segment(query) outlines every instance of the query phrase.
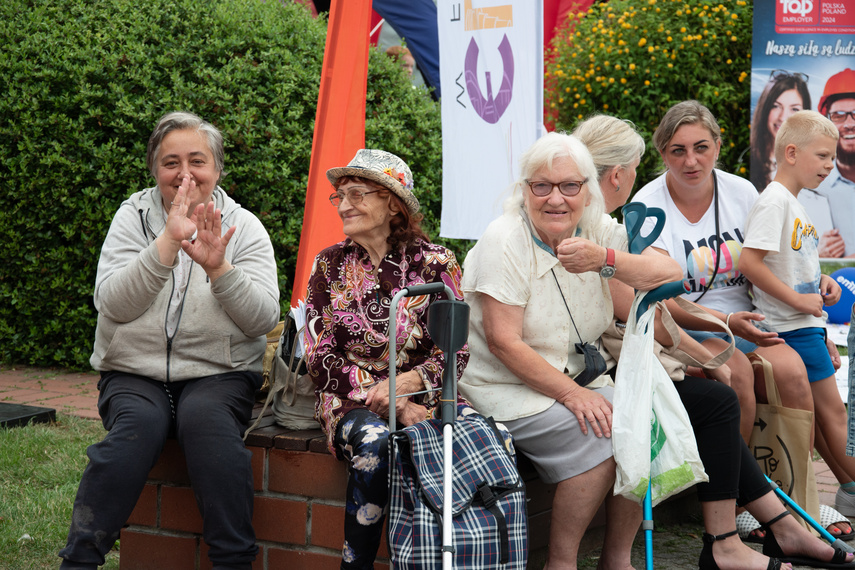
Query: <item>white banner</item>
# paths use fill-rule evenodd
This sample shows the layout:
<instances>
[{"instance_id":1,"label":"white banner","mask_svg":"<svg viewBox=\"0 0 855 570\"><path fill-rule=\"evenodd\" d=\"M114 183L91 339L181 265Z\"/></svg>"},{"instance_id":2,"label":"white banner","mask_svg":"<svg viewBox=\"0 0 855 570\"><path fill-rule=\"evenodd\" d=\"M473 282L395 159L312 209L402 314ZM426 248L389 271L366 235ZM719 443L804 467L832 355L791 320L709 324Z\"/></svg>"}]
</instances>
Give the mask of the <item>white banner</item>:
<instances>
[{"instance_id":1,"label":"white banner","mask_svg":"<svg viewBox=\"0 0 855 570\"><path fill-rule=\"evenodd\" d=\"M443 147L443 200L440 236L450 238L478 239L490 222L501 214L501 205L509 185L518 177L518 157L543 134L543 83L542 0L439 0L437 4L440 54L440 73L443 96L441 102Z\"/></svg>"}]
</instances>

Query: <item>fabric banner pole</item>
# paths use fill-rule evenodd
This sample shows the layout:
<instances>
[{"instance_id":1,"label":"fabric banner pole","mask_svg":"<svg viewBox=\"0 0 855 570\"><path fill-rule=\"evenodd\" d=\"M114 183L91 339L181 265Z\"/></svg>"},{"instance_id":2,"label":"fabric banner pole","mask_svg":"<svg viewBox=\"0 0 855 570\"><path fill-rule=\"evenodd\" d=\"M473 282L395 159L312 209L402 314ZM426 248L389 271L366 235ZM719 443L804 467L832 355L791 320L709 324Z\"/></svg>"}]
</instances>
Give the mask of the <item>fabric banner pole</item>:
<instances>
[{"instance_id":1,"label":"fabric banner pole","mask_svg":"<svg viewBox=\"0 0 855 570\"><path fill-rule=\"evenodd\" d=\"M314 258L321 250L343 239L341 224L334 208L329 204L327 197L332 190L325 174L327 169L347 164L365 143L365 119L370 21L372 12L370 0L333 0L331 4L319 92L302 230L291 299L292 307L304 297Z\"/></svg>"}]
</instances>

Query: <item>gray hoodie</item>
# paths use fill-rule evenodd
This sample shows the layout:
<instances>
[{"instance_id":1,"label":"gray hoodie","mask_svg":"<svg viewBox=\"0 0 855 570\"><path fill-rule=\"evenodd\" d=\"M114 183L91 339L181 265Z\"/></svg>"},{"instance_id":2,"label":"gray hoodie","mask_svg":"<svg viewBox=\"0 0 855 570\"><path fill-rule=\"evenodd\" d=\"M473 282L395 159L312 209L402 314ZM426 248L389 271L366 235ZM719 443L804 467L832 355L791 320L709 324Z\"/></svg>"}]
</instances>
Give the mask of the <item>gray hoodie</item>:
<instances>
[{"instance_id":1,"label":"gray hoodie","mask_svg":"<svg viewBox=\"0 0 855 570\"><path fill-rule=\"evenodd\" d=\"M94 296L98 317L94 350L89 362L95 370L128 372L164 382L187 380L236 370L261 372L267 333L278 323L280 311L278 283L272 245L265 229L257 218L234 201L218 186L212 195L216 208L221 209L223 233L231 226L238 227L227 247L225 257L235 267L212 284L200 265L193 263L180 311L177 329L172 338L167 338L166 323L168 308L174 285L172 267L160 263L155 241L165 228L161 191L156 187L135 193L122 203L113 220L103 245L98 265Z\"/></svg>"}]
</instances>

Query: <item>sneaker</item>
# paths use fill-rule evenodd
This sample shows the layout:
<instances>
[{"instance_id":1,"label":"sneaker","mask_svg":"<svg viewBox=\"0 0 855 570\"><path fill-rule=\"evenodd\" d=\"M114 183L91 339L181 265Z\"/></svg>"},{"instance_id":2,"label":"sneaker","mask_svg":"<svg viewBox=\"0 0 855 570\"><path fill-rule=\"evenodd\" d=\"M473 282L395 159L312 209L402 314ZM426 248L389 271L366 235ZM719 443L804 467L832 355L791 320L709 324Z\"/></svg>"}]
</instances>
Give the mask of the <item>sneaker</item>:
<instances>
[{"instance_id":1,"label":"sneaker","mask_svg":"<svg viewBox=\"0 0 855 570\"><path fill-rule=\"evenodd\" d=\"M838 488L835 500L835 509L847 517L855 517L855 495L850 494L841 488Z\"/></svg>"}]
</instances>

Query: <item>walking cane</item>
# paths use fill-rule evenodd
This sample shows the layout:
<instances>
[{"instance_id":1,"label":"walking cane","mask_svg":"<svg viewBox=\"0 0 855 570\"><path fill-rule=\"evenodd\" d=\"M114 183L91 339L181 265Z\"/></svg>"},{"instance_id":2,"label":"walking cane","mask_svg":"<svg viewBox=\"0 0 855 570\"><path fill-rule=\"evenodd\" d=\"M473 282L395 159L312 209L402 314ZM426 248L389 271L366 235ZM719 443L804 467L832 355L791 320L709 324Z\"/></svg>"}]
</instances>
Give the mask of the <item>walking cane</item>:
<instances>
[{"instance_id":1,"label":"walking cane","mask_svg":"<svg viewBox=\"0 0 855 570\"><path fill-rule=\"evenodd\" d=\"M632 202L625 205L622 209L628 237L628 249L630 253L639 254L658 238L664 226L665 220L665 214L662 209L653 207L648 208L642 202ZM652 304L688 292L688 285L684 280L680 280L664 284L648 292L638 307L636 318L640 317ZM652 535L653 530L651 484L648 477L648 487L643 502L643 514L642 529L644 533L646 570L653 570L653 558ZM641 236L641 230L647 217L655 217L656 223L649 235Z\"/></svg>"},{"instance_id":2,"label":"walking cane","mask_svg":"<svg viewBox=\"0 0 855 570\"><path fill-rule=\"evenodd\" d=\"M855 549L842 540L833 536L807 513L772 480L768 476L764 475L773 488L777 496L789 507L794 511L806 522L813 528L836 550L840 550L847 553L854 553Z\"/></svg>"}]
</instances>

